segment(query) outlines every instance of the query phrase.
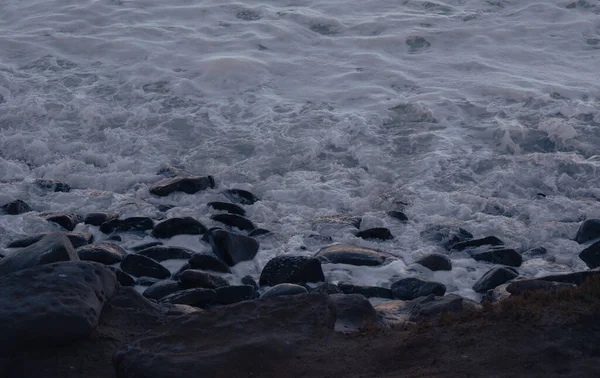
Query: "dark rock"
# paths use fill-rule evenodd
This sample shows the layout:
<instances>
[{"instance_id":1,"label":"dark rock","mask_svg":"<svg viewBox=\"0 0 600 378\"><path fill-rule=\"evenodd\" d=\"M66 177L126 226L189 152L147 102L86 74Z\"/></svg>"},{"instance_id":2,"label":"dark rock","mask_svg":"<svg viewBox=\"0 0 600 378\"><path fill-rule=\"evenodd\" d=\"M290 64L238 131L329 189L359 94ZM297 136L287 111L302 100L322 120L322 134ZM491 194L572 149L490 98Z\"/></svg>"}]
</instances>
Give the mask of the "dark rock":
<instances>
[{"instance_id":1,"label":"dark rock","mask_svg":"<svg viewBox=\"0 0 600 378\"><path fill-rule=\"evenodd\" d=\"M358 216L354 216L342 214L336 215L324 216L318 217L313 220L313 227L317 227L324 224L335 225L347 225L352 226L359 229L362 221L362 217Z\"/></svg>"},{"instance_id":2,"label":"dark rock","mask_svg":"<svg viewBox=\"0 0 600 378\"><path fill-rule=\"evenodd\" d=\"M67 236L74 248L77 248L89 244L93 242L94 238L92 234L88 232L63 232ZM26 238L17 240L12 242L7 245L7 248L24 248L36 243L46 236L50 234L49 232L44 232L39 234L30 236Z\"/></svg>"},{"instance_id":3,"label":"dark rock","mask_svg":"<svg viewBox=\"0 0 600 378\"><path fill-rule=\"evenodd\" d=\"M384 264L386 260L396 258L393 255L354 245L344 244L337 244L321 249L314 257L326 257L330 263L336 263L363 266L376 266Z\"/></svg>"},{"instance_id":4,"label":"dark rock","mask_svg":"<svg viewBox=\"0 0 600 378\"><path fill-rule=\"evenodd\" d=\"M143 276L161 279L164 279L170 277L170 273L168 269L164 267L154 260L147 257L135 254L128 254L122 261L120 266L123 271L134 276L139 277Z\"/></svg>"},{"instance_id":5,"label":"dark rock","mask_svg":"<svg viewBox=\"0 0 600 378\"><path fill-rule=\"evenodd\" d=\"M170 294L186 289L177 281L171 280L162 280L151 285L143 292L143 296L150 299L159 300Z\"/></svg>"},{"instance_id":6,"label":"dark rock","mask_svg":"<svg viewBox=\"0 0 600 378\"><path fill-rule=\"evenodd\" d=\"M149 193L159 196L167 196L175 192L183 192L189 194L193 194L203 190L215 187L215 182L213 176L178 176L173 178L167 179L153 185L149 189Z\"/></svg>"},{"instance_id":7,"label":"dark rock","mask_svg":"<svg viewBox=\"0 0 600 378\"><path fill-rule=\"evenodd\" d=\"M34 244L24 248L19 249L4 258L0 262L0 275L4 275L36 266L48 264L61 261L78 261L79 259L71 243L64 233L56 232L44 236L41 240Z\"/></svg>"},{"instance_id":8,"label":"dark rock","mask_svg":"<svg viewBox=\"0 0 600 378\"><path fill-rule=\"evenodd\" d=\"M541 256L546 255L547 252L546 248L540 246L538 247L532 248L524 252L523 251L523 255L530 257L537 257Z\"/></svg>"},{"instance_id":9,"label":"dark rock","mask_svg":"<svg viewBox=\"0 0 600 378\"><path fill-rule=\"evenodd\" d=\"M370 302L363 295L357 294L334 294L329 296L335 305L336 311L336 317L335 330L339 332L355 332L378 325L378 315Z\"/></svg>"},{"instance_id":10,"label":"dark rock","mask_svg":"<svg viewBox=\"0 0 600 378\"><path fill-rule=\"evenodd\" d=\"M121 236L119 235L113 235L109 237L108 236L108 240L120 242L123 240Z\"/></svg>"},{"instance_id":11,"label":"dark rock","mask_svg":"<svg viewBox=\"0 0 600 378\"><path fill-rule=\"evenodd\" d=\"M420 237L422 238L438 244L449 250L454 244L472 239L473 235L467 231L459 227L447 225L427 225L425 230L420 233Z\"/></svg>"},{"instance_id":12,"label":"dark rock","mask_svg":"<svg viewBox=\"0 0 600 378\"><path fill-rule=\"evenodd\" d=\"M433 271L449 271L452 269L452 265L451 261L447 256L439 254L430 254L414 262L423 266Z\"/></svg>"},{"instance_id":13,"label":"dark rock","mask_svg":"<svg viewBox=\"0 0 600 378\"><path fill-rule=\"evenodd\" d=\"M152 231L152 235L157 238L170 238L176 235L182 234L197 235L205 233L207 229L201 222L191 217L180 217L176 218L170 218L156 225Z\"/></svg>"},{"instance_id":14,"label":"dark rock","mask_svg":"<svg viewBox=\"0 0 600 378\"><path fill-rule=\"evenodd\" d=\"M223 305L227 305L247 300L254 299L256 296L256 292L254 287L250 285L236 285L234 286L228 286L220 287L215 289L216 295L214 302L215 303Z\"/></svg>"},{"instance_id":15,"label":"dark rock","mask_svg":"<svg viewBox=\"0 0 600 378\"><path fill-rule=\"evenodd\" d=\"M253 237L269 234L271 233L270 231L262 228L256 228L249 233L248 236Z\"/></svg>"},{"instance_id":16,"label":"dark rock","mask_svg":"<svg viewBox=\"0 0 600 378\"><path fill-rule=\"evenodd\" d=\"M157 261L162 261L172 259L189 259L194 255L194 251L188 249L183 247L166 246L162 245L154 246L142 250L136 253L139 255L147 257Z\"/></svg>"},{"instance_id":17,"label":"dark rock","mask_svg":"<svg viewBox=\"0 0 600 378\"><path fill-rule=\"evenodd\" d=\"M255 229L254 224L249 220L241 216L233 214L215 214L210 217L211 219L225 224L232 227L236 227L242 230L251 231Z\"/></svg>"},{"instance_id":18,"label":"dark rock","mask_svg":"<svg viewBox=\"0 0 600 378\"><path fill-rule=\"evenodd\" d=\"M376 227L378 228L373 228L361 231L360 230L355 236L365 239L375 239L390 240L394 238L389 229L382 227Z\"/></svg>"},{"instance_id":19,"label":"dark rock","mask_svg":"<svg viewBox=\"0 0 600 378\"><path fill-rule=\"evenodd\" d=\"M257 240L253 238L233 233L223 230L217 229L209 233L209 239L213 252L227 264L233 266L242 261L251 260L256 256L259 248L259 244Z\"/></svg>"},{"instance_id":20,"label":"dark rock","mask_svg":"<svg viewBox=\"0 0 600 378\"><path fill-rule=\"evenodd\" d=\"M166 177L187 176L191 174L182 168L184 167L178 166L169 165L161 168L157 171L156 175L161 175Z\"/></svg>"},{"instance_id":21,"label":"dark rock","mask_svg":"<svg viewBox=\"0 0 600 378\"><path fill-rule=\"evenodd\" d=\"M588 242L588 241L600 238L600 219L588 219L583 222L577 232L575 239L576 242L580 244Z\"/></svg>"},{"instance_id":22,"label":"dark rock","mask_svg":"<svg viewBox=\"0 0 600 378\"><path fill-rule=\"evenodd\" d=\"M210 243L210 237L213 232L217 230L225 230L221 227L210 227L212 228L208 228L207 232L201 237L201 241L203 241L207 243Z\"/></svg>"},{"instance_id":23,"label":"dark rock","mask_svg":"<svg viewBox=\"0 0 600 378\"><path fill-rule=\"evenodd\" d=\"M100 231L106 234L114 232L139 231L144 231L152 229L155 226L151 218L145 217L130 217L123 219L116 219L103 223L100 227Z\"/></svg>"},{"instance_id":24,"label":"dark rock","mask_svg":"<svg viewBox=\"0 0 600 378\"><path fill-rule=\"evenodd\" d=\"M301 284L309 282L318 282L326 280L319 259L302 256L297 256L281 255L270 260L263 269L259 281L260 285L272 286L283 283L288 283Z\"/></svg>"},{"instance_id":25,"label":"dark rock","mask_svg":"<svg viewBox=\"0 0 600 378\"><path fill-rule=\"evenodd\" d=\"M586 248L579 254L579 258L584 261L589 268L593 269L600 266L600 241L598 241Z\"/></svg>"},{"instance_id":26,"label":"dark rock","mask_svg":"<svg viewBox=\"0 0 600 378\"><path fill-rule=\"evenodd\" d=\"M491 289L492 289L513 279L518 277L518 273L515 269L507 267L501 267L492 269L487 272L474 284L473 289L476 292L480 293L484 293Z\"/></svg>"},{"instance_id":27,"label":"dark rock","mask_svg":"<svg viewBox=\"0 0 600 378\"><path fill-rule=\"evenodd\" d=\"M162 310L160 306L155 302L146 298L133 287L119 287L118 284L113 296L107 304L112 310L116 307L123 309L127 309L142 316L152 315L160 316ZM101 317L100 322L105 320Z\"/></svg>"},{"instance_id":28,"label":"dark rock","mask_svg":"<svg viewBox=\"0 0 600 378\"><path fill-rule=\"evenodd\" d=\"M145 276L143 276L136 279L136 285L146 286L150 286L158 282L162 279L149 277Z\"/></svg>"},{"instance_id":29,"label":"dark rock","mask_svg":"<svg viewBox=\"0 0 600 378\"><path fill-rule=\"evenodd\" d=\"M181 266L175 274L173 274L173 278L174 276L175 278L181 273L186 270L191 269L193 269L192 268L189 263L185 263L185 264Z\"/></svg>"},{"instance_id":30,"label":"dark rock","mask_svg":"<svg viewBox=\"0 0 600 378\"><path fill-rule=\"evenodd\" d=\"M255 195L248 191L240 189L228 189L222 193L232 202L241 204L246 205L252 205L260 199Z\"/></svg>"},{"instance_id":31,"label":"dark rock","mask_svg":"<svg viewBox=\"0 0 600 378\"><path fill-rule=\"evenodd\" d=\"M107 265L111 265L120 262L127 254L123 248L115 244L107 243L100 243L80 247L75 250L80 260L87 261L93 261Z\"/></svg>"},{"instance_id":32,"label":"dark rock","mask_svg":"<svg viewBox=\"0 0 600 378\"><path fill-rule=\"evenodd\" d=\"M171 209L175 208L177 206L170 205L166 205L160 204L162 205L158 205L157 208L160 212L166 212Z\"/></svg>"},{"instance_id":33,"label":"dark rock","mask_svg":"<svg viewBox=\"0 0 600 378\"><path fill-rule=\"evenodd\" d=\"M414 299L410 301L393 300L380 303L374 306L377 312L383 322L391 326L404 324L410 322L414 322L423 319L431 319L445 313L459 313L468 310L480 310L481 306L477 302L459 296L454 294L450 294L443 296L436 296L432 294L431 295Z\"/></svg>"},{"instance_id":34,"label":"dark rock","mask_svg":"<svg viewBox=\"0 0 600 378\"><path fill-rule=\"evenodd\" d=\"M134 252L138 252L145 249L156 246L162 245L164 243L156 241L158 242L151 242L138 245L131 247L130 246L130 250Z\"/></svg>"},{"instance_id":35,"label":"dark rock","mask_svg":"<svg viewBox=\"0 0 600 378\"><path fill-rule=\"evenodd\" d=\"M311 294L313 292L331 295L332 294L343 294L343 291L336 285L332 283L326 282L310 290Z\"/></svg>"},{"instance_id":36,"label":"dark rock","mask_svg":"<svg viewBox=\"0 0 600 378\"><path fill-rule=\"evenodd\" d=\"M192 288L174 292L164 297L160 300L161 304L165 302L175 304L181 304L199 307L205 307L216 299L216 292L210 289L196 288Z\"/></svg>"},{"instance_id":37,"label":"dark rock","mask_svg":"<svg viewBox=\"0 0 600 378\"><path fill-rule=\"evenodd\" d=\"M492 263L518 267L522 264L522 257L520 253L513 249L493 249L487 252L477 253L471 256L477 261L484 261Z\"/></svg>"},{"instance_id":38,"label":"dark rock","mask_svg":"<svg viewBox=\"0 0 600 378\"><path fill-rule=\"evenodd\" d=\"M397 299L405 300L409 300L432 294L439 296L443 296L445 294L446 288L443 284L435 282L431 282L412 277L399 280L392 284L391 289L393 297Z\"/></svg>"},{"instance_id":39,"label":"dark rock","mask_svg":"<svg viewBox=\"0 0 600 378\"><path fill-rule=\"evenodd\" d=\"M407 222L408 222L408 218L403 212L397 211L387 211L386 214L391 217L396 219L404 223Z\"/></svg>"},{"instance_id":40,"label":"dark rock","mask_svg":"<svg viewBox=\"0 0 600 378\"><path fill-rule=\"evenodd\" d=\"M73 213L54 213L49 215L45 218L46 220L58 224L69 231L73 231L76 225L82 221L82 217L80 215Z\"/></svg>"},{"instance_id":41,"label":"dark rock","mask_svg":"<svg viewBox=\"0 0 600 378\"><path fill-rule=\"evenodd\" d=\"M204 310L192 306L180 304L173 304L166 302L161 304L165 315L169 316L178 317L183 315L187 315L193 313L199 312Z\"/></svg>"},{"instance_id":42,"label":"dark rock","mask_svg":"<svg viewBox=\"0 0 600 378\"><path fill-rule=\"evenodd\" d=\"M265 299L274 297L279 296L285 296L303 294L307 293L309 291L304 287L296 284L282 283L284 284L279 284L272 287L265 291L260 297L260 299Z\"/></svg>"},{"instance_id":43,"label":"dark rock","mask_svg":"<svg viewBox=\"0 0 600 378\"><path fill-rule=\"evenodd\" d=\"M258 290L259 286L258 285L252 276L248 275L246 276L245 276L241 279L241 283L245 285L249 285L253 287L254 287L255 290Z\"/></svg>"},{"instance_id":44,"label":"dark rock","mask_svg":"<svg viewBox=\"0 0 600 378\"><path fill-rule=\"evenodd\" d=\"M69 184L55 180L47 179L36 179L35 184L39 187L45 190L56 192L69 192L70 188Z\"/></svg>"},{"instance_id":45,"label":"dark rock","mask_svg":"<svg viewBox=\"0 0 600 378\"><path fill-rule=\"evenodd\" d=\"M205 270L224 273L231 273L231 269L222 261L217 257L211 254L205 253L195 253L189 260L189 264L192 269L196 269Z\"/></svg>"},{"instance_id":46,"label":"dark rock","mask_svg":"<svg viewBox=\"0 0 600 378\"><path fill-rule=\"evenodd\" d=\"M18 199L16 200L8 203L2 206L1 207L4 212L9 215L16 215L29 212L33 210L31 208L28 204L21 200Z\"/></svg>"},{"instance_id":47,"label":"dark rock","mask_svg":"<svg viewBox=\"0 0 600 378\"><path fill-rule=\"evenodd\" d=\"M560 289L566 289L574 288L577 286L575 284L560 282L537 280L533 279L529 280L514 281L507 285L506 290L512 295L524 295L536 291L544 290L545 291L555 292Z\"/></svg>"},{"instance_id":48,"label":"dark rock","mask_svg":"<svg viewBox=\"0 0 600 378\"><path fill-rule=\"evenodd\" d=\"M85 216L84 223L87 224L97 226L101 226L102 224L118 218L118 214L114 212L93 212L89 213Z\"/></svg>"},{"instance_id":49,"label":"dark rock","mask_svg":"<svg viewBox=\"0 0 600 378\"><path fill-rule=\"evenodd\" d=\"M119 268L111 266L107 267L114 273L115 273L117 281L123 286L135 286L135 279L128 274L123 271Z\"/></svg>"},{"instance_id":50,"label":"dark rock","mask_svg":"<svg viewBox=\"0 0 600 378\"><path fill-rule=\"evenodd\" d=\"M224 202L220 202L216 201L218 202L211 202L207 203L207 206L211 207L216 210L226 211L226 212L243 216L246 214L246 211L241 207L235 204Z\"/></svg>"},{"instance_id":51,"label":"dark rock","mask_svg":"<svg viewBox=\"0 0 600 378\"><path fill-rule=\"evenodd\" d=\"M178 274L177 278L185 288L199 288L214 289L219 287L228 286L230 285L228 281L221 277L198 270L192 269L188 269Z\"/></svg>"},{"instance_id":52,"label":"dark rock","mask_svg":"<svg viewBox=\"0 0 600 378\"><path fill-rule=\"evenodd\" d=\"M339 282L338 286L344 294L360 294L368 298L373 297L385 298L392 299L393 297L392 291L389 289L381 287L369 286L364 286L353 283L347 282Z\"/></svg>"},{"instance_id":53,"label":"dark rock","mask_svg":"<svg viewBox=\"0 0 600 378\"><path fill-rule=\"evenodd\" d=\"M0 352L4 353L21 349L26 349L39 346L52 347L63 345L89 336L98 323L99 317L106 300L112 296L116 287L116 279L114 273L102 265L91 262L64 262L34 267L0 277Z\"/></svg>"},{"instance_id":54,"label":"dark rock","mask_svg":"<svg viewBox=\"0 0 600 378\"><path fill-rule=\"evenodd\" d=\"M600 277L600 269L596 268L596 269L588 271L584 271L566 274L553 275L537 278L539 280L559 282L570 283L574 284L579 286L588 279L592 277Z\"/></svg>"},{"instance_id":55,"label":"dark rock","mask_svg":"<svg viewBox=\"0 0 600 378\"><path fill-rule=\"evenodd\" d=\"M502 245L505 243L498 238L494 236L489 236L479 239L475 239L467 241L459 242L452 245L451 250L460 251L468 248L472 248L479 247L485 245L492 245L490 246Z\"/></svg>"}]
</instances>

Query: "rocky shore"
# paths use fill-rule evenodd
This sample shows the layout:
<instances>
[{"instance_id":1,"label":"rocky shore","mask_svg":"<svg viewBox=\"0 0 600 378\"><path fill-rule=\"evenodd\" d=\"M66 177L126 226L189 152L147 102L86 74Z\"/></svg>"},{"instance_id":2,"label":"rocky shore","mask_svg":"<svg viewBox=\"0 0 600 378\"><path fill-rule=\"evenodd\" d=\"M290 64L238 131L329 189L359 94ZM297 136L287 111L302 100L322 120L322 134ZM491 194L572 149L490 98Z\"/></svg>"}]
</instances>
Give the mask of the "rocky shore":
<instances>
[{"instance_id":1,"label":"rocky shore","mask_svg":"<svg viewBox=\"0 0 600 378\"><path fill-rule=\"evenodd\" d=\"M358 267L386 266L398 258L391 252L335 242L318 233L311 236L325 244L310 255L281 254L268 261L257 280L250 275L235 283L227 279L236 265L256 258L263 240L272 234L246 217L246 208L261 200L254 193L239 189L222 190L223 201L206 204L218 213L205 215L223 227L207 227L201 220L191 216L156 219L139 216L123 218L115 212L37 214L56 225L56 232L42 233L11 241L0 254L0 377L117 377L121 378L212 377L285 377L526 376L563 376L584 377L600 375L600 323L600 219L585 219L573 239L582 246L579 256L590 270L542 277L526 277L518 269L526 258L546 253L543 248L521 251L509 247L494 235L478 238L456 225L427 225L419 236L441 246L447 253L432 253L414 262L429 271L452 271L454 255L487 262L491 267L472 287L482 298L478 301L447 292L445 284L416 277L396 279L387 287L366 286L358 282L327 282L322 266L337 263ZM191 194L216 188L213 177L175 174L148 188L154 196L166 197L176 192ZM343 214L315 219L319 225L346 225L356 228L357 238L386 240L394 237L388 228L359 229L362 217ZM181 235L194 235L210 247L211 253L162 244L164 240ZM20 199L1 205L2 218L36 210ZM152 237L153 242L126 248L119 244L126 233L139 233ZM69 184L51 180L41 180L37 184L43 190L69 192ZM99 241L89 232L76 230L81 223L98 230L103 236ZM401 223L409 220L401 211L390 211L386 214ZM180 260L182 267L172 274L164 261Z\"/></svg>"}]
</instances>

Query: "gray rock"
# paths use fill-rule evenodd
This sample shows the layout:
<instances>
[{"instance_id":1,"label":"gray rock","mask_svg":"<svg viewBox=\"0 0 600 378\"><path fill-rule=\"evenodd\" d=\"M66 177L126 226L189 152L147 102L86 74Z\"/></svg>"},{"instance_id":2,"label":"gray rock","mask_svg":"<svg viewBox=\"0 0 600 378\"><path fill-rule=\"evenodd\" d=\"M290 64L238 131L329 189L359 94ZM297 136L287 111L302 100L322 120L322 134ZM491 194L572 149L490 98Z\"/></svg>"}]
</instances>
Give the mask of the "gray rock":
<instances>
[{"instance_id":1,"label":"gray rock","mask_svg":"<svg viewBox=\"0 0 600 378\"><path fill-rule=\"evenodd\" d=\"M209 289L197 288L193 288L174 292L164 297L160 300L161 304L165 302L173 304L181 304L193 306L198 307L204 307L213 302L216 297L216 291Z\"/></svg>"},{"instance_id":2,"label":"gray rock","mask_svg":"<svg viewBox=\"0 0 600 378\"><path fill-rule=\"evenodd\" d=\"M116 244L108 243L101 243L97 244L93 244L80 247L75 250L80 260L85 261L93 261L107 265L111 265L120 262L127 254L125 250Z\"/></svg>"},{"instance_id":3,"label":"gray rock","mask_svg":"<svg viewBox=\"0 0 600 378\"><path fill-rule=\"evenodd\" d=\"M93 242L94 238L92 234L88 232L63 232L67 236L74 248L77 248L89 244ZM44 232L39 234L30 236L23 239L16 240L8 244L6 248L23 248L31 245L36 243L49 234L49 232Z\"/></svg>"},{"instance_id":4,"label":"gray rock","mask_svg":"<svg viewBox=\"0 0 600 378\"><path fill-rule=\"evenodd\" d=\"M469 232L459 227L448 225L435 225L431 224L426 226L426 229L420 233L420 237L440 245L449 250L454 244L472 239L473 235Z\"/></svg>"},{"instance_id":5,"label":"gray rock","mask_svg":"<svg viewBox=\"0 0 600 378\"><path fill-rule=\"evenodd\" d=\"M83 219L81 215L74 213L53 213L48 215L47 215L45 219L50 222L58 224L62 227L69 231L73 231L77 224L83 221Z\"/></svg>"},{"instance_id":6,"label":"gray rock","mask_svg":"<svg viewBox=\"0 0 600 378\"><path fill-rule=\"evenodd\" d=\"M272 287L264 292L260 297L260 299L265 299L274 297L279 296L287 296L294 295L303 294L308 292L306 288L302 286L294 284L285 283L279 284Z\"/></svg>"},{"instance_id":7,"label":"gray rock","mask_svg":"<svg viewBox=\"0 0 600 378\"><path fill-rule=\"evenodd\" d=\"M402 279L393 283L391 288L394 299L409 300L424 296L427 296L431 294L439 296L443 296L445 294L446 288L443 284L435 282L425 281L418 278L411 277L409 278Z\"/></svg>"},{"instance_id":8,"label":"gray rock","mask_svg":"<svg viewBox=\"0 0 600 378\"><path fill-rule=\"evenodd\" d=\"M366 328L379 325L378 315L372 305L367 298L359 294L334 294L329 296L335 305L336 311L336 317L335 330L344 333L360 331Z\"/></svg>"},{"instance_id":9,"label":"gray rock","mask_svg":"<svg viewBox=\"0 0 600 378\"><path fill-rule=\"evenodd\" d=\"M181 282L182 286L186 288L202 288L213 289L225 286L229 286L229 282L225 279L221 277L208 273L198 270L193 269L189 269L182 272L177 275L177 280Z\"/></svg>"},{"instance_id":10,"label":"gray rock","mask_svg":"<svg viewBox=\"0 0 600 378\"><path fill-rule=\"evenodd\" d=\"M579 254L579 258L583 260L590 269L594 269L595 268L600 267L600 241L598 241L586 248Z\"/></svg>"},{"instance_id":11,"label":"gray rock","mask_svg":"<svg viewBox=\"0 0 600 378\"><path fill-rule=\"evenodd\" d=\"M21 200L18 199L7 203L0 207L6 214L11 215L16 215L29 212L32 211L31 207L25 202Z\"/></svg>"},{"instance_id":12,"label":"gray rock","mask_svg":"<svg viewBox=\"0 0 600 378\"><path fill-rule=\"evenodd\" d=\"M157 238L170 238L176 235L182 234L197 235L205 233L207 230L206 226L199 221L191 217L174 217L166 220L156 225L152 231L152 235Z\"/></svg>"},{"instance_id":13,"label":"gray rock","mask_svg":"<svg viewBox=\"0 0 600 378\"><path fill-rule=\"evenodd\" d=\"M185 289L178 281L170 280L162 280L151 285L143 292L143 296L150 299L159 300L171 294Z\"/></svg>"},{"instance_id":14,"label":"gray rock","mask_svg":"<svg viewBox=\"0 0 600 378\"><path fill-rule=\"evenodd\" d=\"M259 281L260 285L272 286L283 283L303 284L309 282L321 282L325 279L319 259L302 256L297 256L281 255L270 260L263 269Z\"/></svg>"},{"instance_id":15,"label":"gray rock","mask_svg":"<svg viewBox=\"0 0 600 378\"><path fill-rule=\"evenodd\" d=\"M414 262L423 266L433 271L449 271L452 269L452 265L451 261L447 256L439 254L430 254Z\"/></svg>"},{"instance_id":16,"label":"gray rock","mask_svg":"<svg viewBox=\"0 0 600 378\"><path fill-rule=\"evenodd\" d=\"M149 189L149 193L159 196L167 196L170 194L177 192L181 192L189 194L193 194L203 190L215 187L215 182L212 176L179 176L171 178L159 182L153 185Z\"/></svg>"},{"instance_id":17,"label":"gray rock","mask_svg":"<svg viewBox=\"0 0 600 378\"><path fill-rule=\"evenodd\" d=\"M480 293L484 293L491 289L492 289L513 279L518 277L518 273L515 269L507 267L498 267L500 268L495 268L488 271L474 284L473 289L476 292Z\"/></svg>"},{"instance_id":18,"label":"gray rock","mask_svg":"<svg viewBox=\"0 0 600 378\"><path fill-rule=\"evenodd\" d=\"M253 223L249 220L239 215L233 214L213 214L210 218L215 221L220 222L229 226L238 228L238 229L247 231L251 231L256 228Z\"/></svg>"},{"instance_id":19,"label":"gray rock","mask_svg":"<svg viewBox=\"0 0 600 378\"><path fill-rule=\"evenodd\" d=\"M575 239L576 242L580 244L588 242L588 241L600 238L600 219L588 219L583 222L577 232Z\"/></svg>"},{"instance_id":20,"label":"gray rock","mask_svg":"<svg viewBox=\"0 0 600 378\"><path fill-rule=\"evenodd\" d=\"M139 277L145 276L160 279L164 279L170 277L170 273L168 269L161 265L157 262L147 257L134 254L129 254L121 261L120 267L123 271L134 276Z\"/></svg>"},{"instance_id":21,"label":"gray rock","mask_svg":"<svg viewBox=\"0 0 600 378\"><path fill-rule=\"evenodd\" d=\"M520 253L513 249L493 249L486 252L478 253L471 255L477 261L484 261L492 263L518 267L522 264L523 259Z\"/></svg>"},{"instance_id":22,"label":"gray rock","mask_svg":"<svg viewBox=\"0 0 600 378\"><path fill-rule=\"evenodd\" d=\"M259 244L257 240L253 238L233 233L220 229L216 229L209 233L208 238L214 253L223 261L230 266L233 266L242 261L251 260L256 256L259 248Z\"/></svg>"},{"instance_id":23,"label":"gray rock","mask_svg":"<svg viewBox=\"0 0 600 378\"><path fill-rule=\"evenodd\" d=\"M207 206L217 210L225 211L229 213L243 216L247 213L246 212L243 208L235 204L225 202L221 202L217 201L215 202L211 202L207 203Z\"/></svg>"},{"instance_id":24,"label":"gray rock","mask_svg":"<svg viewBox=\"0 0 600 378\"><path fill-rule=\"evenodd\" d=\"M344 244L337 244L321 249L314 257L325 257L329 262L362 266L376 266L384 264L388 259L395 259L395 257L391 254L370 249L354 245Z\"/></svg>"},{"instance_id":25,"label":"gray rock","mask_svg":"<svg viewBox=\"0 0 600 378\"><path fill-rule=\"evenodd\" d=\"M572 273L567 274L551 275L538 278L538 280L551 281L558 282L571 283L579 286L588 279L594 277L600 277L600 267L592 270Z\"/></svg>"},{"instance_id":26,"label":"gray rock","mask_svg":"<svg viewBox=\"0 0 600 378\"><path fill-rule=\"evenodd\" d=\"M408 217L402 212L400 211L389 211L385 213L391 217L398 220L403 223L405 223L409 221Z\"/></svg>"},{"instance_id":27,"label":"gray rock","mask_svg":"<svg viewBox=\"0 0 600 378\"><path fill-rule=\"evenodd\" d=\"M205 270L223 273L231 273L231 269L221 260L217 257L212 254L206 253L197 253L192 255L188 261L191 269L196 269Z\"/></svg>"},{"instance_id":28,"label":"gray rock","mask_svg":"<svg viewBox=\"0 0 600 378\"><path fill-rule=\"evenodd\" d=\"M246 205L251 205L260 200L258 197L252 193L248 191L240 189L227 189L223 193L230 201L241 204Z\"/></svg>"},{"instance_id":29,"label":"gray rock","mask_svg":"<svg viewBox=\"0 0 600 378\"><path fill-rule=\"evenodd\" d=\"M380 227L372 228L360 231L355 236L365 239L373 239L390 240L394 238L391 232L388 228Z\"/></svg>"},{"instance_id":30,"label":"gray rock","mask_svg":"<svg viewBox=\"0 0 600 378\"><path fill-rule=\"evenodd\" d=\"M353 283L347 282L339 282L338 286L344 294L360 294L368 298L373 297L392 299L393 297L392 291L389 289L381 287L369 286L365 286Z\"/></svg>"},{"instance_id":31,"label":"gray rock","mask_svg":"<svg viewBox=\"0 0 600 378\"><path fill-rule=\"evenodd\" d=\"M99 226L106 222L112 221L113 220L118 219L118 214L114 212L93 212L87 214L84 219L84 224L94 225L95 226Z\"/></svg>"},{"instance_id":32,"label":"gray rock","mask_svg":"<svg viewBox=\"0 0 600 378\"><path fill-rule=\"evenodd\" d=\"M152 246L142 250L138 251L137 254L143 256L153 259L157 261L162 261L172 259L189 259L193 256L195 252L186 248L182 247L167 246L161 245Z\"/></svg>"}]
</instances>

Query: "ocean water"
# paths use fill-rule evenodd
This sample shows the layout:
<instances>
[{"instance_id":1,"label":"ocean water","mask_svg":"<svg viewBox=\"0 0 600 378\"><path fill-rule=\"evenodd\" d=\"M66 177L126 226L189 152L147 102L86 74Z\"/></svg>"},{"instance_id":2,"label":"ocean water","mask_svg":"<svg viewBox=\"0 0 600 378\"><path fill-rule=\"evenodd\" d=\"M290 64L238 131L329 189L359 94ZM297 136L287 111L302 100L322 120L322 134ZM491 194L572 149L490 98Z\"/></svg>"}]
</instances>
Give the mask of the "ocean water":
<instances>
[{"instance_id":1,"label":"ocean water","mask_svg":"<svg viewBox=\"0 0 600 378\"><path fill-rule=\"evenodd\" d=\"M548 251L547 256L526 259L519 272L532 276L585 269L577 254L583 248L571 240L582 220L600 215L600 0L457 0L439 1L345 0L258 0L254 1L202 0L3 0L0 4L0 204L19 197L40 211L118 211L123 216L195 216L212 227L206 202L223 199L223 188L242 188L256 193L262 200L247 209L250 220L275 234L261 238L261 249L255 260L236 265L233 282L248 273L257 277L267 260L279 254L311 255L326 243L307 237L318 232L339 241L390 251L400 260L381 268L324 265L328 278L385 286L400 277L417 276L445 283L449 291L476 298L472 285L491 265L453 254L453 271L432 273L411 265L419 256L442 249L418 236L427 224L453 224L467 229L477 237L495 235L519 251L543 245ZM167 165L177 165L195 174L215 176L218 188L194 195L178 194L162 199L148 194L148 186L162 178L155 173ZM384 243L356 238L348 227L324 228L313 223L315 217L342 213L363 216L362 228L388 226L396 239ZM0 244L24 235L54 228L35 213L0 217ZM31 184L36 177L68 181L74 189L68 193L44 193ZM177 236L166 243L202 250L207 248L194 236ZM403 210L411 220L406 225L384 215L387 210ZM151 240L150 236L125 235L125 247ZM159 203L177 206L163 215L156 209ZM172 261L167 263L174 270L181 263ZM103 238L94 226L89 230Z\"/></svg>"}]
</instances>

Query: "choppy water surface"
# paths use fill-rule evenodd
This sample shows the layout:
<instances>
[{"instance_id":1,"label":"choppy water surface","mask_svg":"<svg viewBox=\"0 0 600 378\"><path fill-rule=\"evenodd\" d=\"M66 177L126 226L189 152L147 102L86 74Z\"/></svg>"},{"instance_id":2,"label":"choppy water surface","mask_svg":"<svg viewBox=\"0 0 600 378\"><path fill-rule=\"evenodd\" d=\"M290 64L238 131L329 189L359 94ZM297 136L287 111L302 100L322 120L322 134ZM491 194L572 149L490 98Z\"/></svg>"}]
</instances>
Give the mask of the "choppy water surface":
<instances>
[{"instance_id":1,"label":"choppy water surface","mask_svg":"<svg viewBox=\"0 0 600 378\"><path fill-rule=\"evenodd\" d=\"M21 197L38 210L116 210L125 215L158 215L157 204L178 205L165 215L194 215L210 224L206 202L223 198L218 190L159 199L148 194L148 185L158 180L157 171L167 164L177 164L196 174L213 174L221 188L247 188L263 199L247 209L251 220L277 234L264 239L257 260L236 266L236 275L257 274L270 257L283 253L311 254L321 246L303 237L315 232L310 220L321 215L348 213L363 216L363 227L388 226L396 237L392 242L374 242L357 239L348 229L321 230L338 240L390 251L403 259L384 268L327 267L329 277L385 286L391 278L417 274L447 284L450 291L472 296L471 286L489 266L466 258L455 258L453 272L426 273L407 268L417 257L440 249L418 237L427 223L454 223L479 236L496 235L515 248L547 247L547 257L527 260L520 271L532 275L585 268L576 255L582 247L571 241L582 219L600 216L600 70L600 0L502 0L406 1L378 0L318 1L76 0L7 0L0 2L0 203ZM34 214L0 218L0 238L5 241L20 235L53 228ZM69 193L42 194L30 184L35 177L66 180L76 189ZM411 221L404 225L384 215L390 209L404 210ZM168 243L206 249L193 237L180 236ZM140 237L131 234L124 244L139 243Z\"/></svg>"}]
</instances>

